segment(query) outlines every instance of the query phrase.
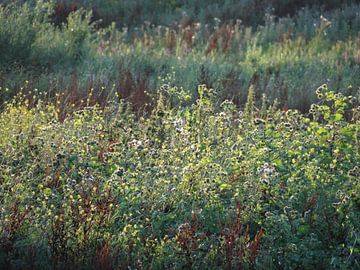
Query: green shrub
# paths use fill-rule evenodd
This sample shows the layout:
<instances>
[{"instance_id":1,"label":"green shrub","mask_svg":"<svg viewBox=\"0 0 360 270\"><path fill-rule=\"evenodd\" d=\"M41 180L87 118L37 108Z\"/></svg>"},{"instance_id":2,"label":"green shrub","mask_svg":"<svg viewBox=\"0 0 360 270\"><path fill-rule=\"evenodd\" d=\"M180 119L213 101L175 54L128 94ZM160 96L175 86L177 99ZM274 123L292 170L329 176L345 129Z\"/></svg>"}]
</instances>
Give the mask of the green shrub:
<instances>
[{"instance_id":1,"label":"green shrub","mask_svg":"<svg viewBox=\"0 0 360 270\"><path fill-rule=\"evenodd\" d=\"M34 9L30 8L30 6L26 4L22 5L19 7L15 5L4 6L0 6L0 59L2 68L6 67L10 65L23 64L27 61L31 53L31 47L35 39L36 34L40 26L46 20L46 16L50 9L49 5L42 3L40 0L38 6Z\"/></svg>"},{"instance_id":2,"label":"green shrub","mask_svg":"<svg viewBox=\"0 0 360 270\"><path fill-rule=\"evenodd\" d=\"M37 1L35 6L31 6L27 4L2 6L0 8L0 37L1 43L0 47L1 57L1 69L15 69L19 67L25 67L34 66L43 70L43 68L50 68L52 69L67 65L75 66L79 61L87 57L92 48L91 41L94 26L90 23L91 13L80 10L69 15L67 22L59 28L55 27L50 21L53 5L47 2Z\"/></svg>"},{"instance_id":3,"label":"green shrub","mask_svg":"<svg viewBox=\"0 0 360 270\"><path fill-rule=\"evenodd\" d=\"M42 67L49 67L53 69L58 68L63 68L69 65L74 66L82 60L89 57L89 52L94 47L91 43L92 26L90 22L91 14L80 10L70 14L67 20L67 23L60 28L56 28L49 23L41 25L41 30L38 31L32 46L32 53L31 58L32 62Z\"/></svg>"}]
</instances>

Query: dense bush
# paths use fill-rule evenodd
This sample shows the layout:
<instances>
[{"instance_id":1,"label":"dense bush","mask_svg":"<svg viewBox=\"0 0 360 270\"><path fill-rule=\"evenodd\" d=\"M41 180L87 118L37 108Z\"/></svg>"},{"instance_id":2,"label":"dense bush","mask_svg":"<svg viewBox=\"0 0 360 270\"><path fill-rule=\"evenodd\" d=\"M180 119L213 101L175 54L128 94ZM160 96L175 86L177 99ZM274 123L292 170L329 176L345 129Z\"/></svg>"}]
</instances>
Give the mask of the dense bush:
<instances>
[{"instance_id":1,"label":"dense bush","mask_svg":"<svg viewBox=\"0 0 360 270\"><path fill-rule=\"evenodd\" d=\"M0 6L0 60L2 69L15 69L24 66L32 66L36 68L49 68L53 69L61 67L63 68L65 64L74 64L80 59L85 58L91 47L90 41L92 26L90 23L91 14L80 10L69 15L66 24L63 24L61 28L55 28L50 22L49 17L52 13L52 5L42 1L38 1L36 6L32 7L26 3L20 6L14 5L9 5L4 7Z\"/></svg>"},{"instance_id":2,"label":"dense bush","mask_svg":"<svg viewBox=\"0 0 360 270\"><path fill-rule=\"evenodd\" d=\"M359 267L360 173L358 165L360 161L360 111L358 98L346 96L329 91L325 84L314 92L320 100L305 116L294 110L279 110L264 97L261 107L257 108L254 87L250 87L245 111L239 111L231 101L218 103L215 91L200 85L197 102L191 105L186 91L164 85L154 96L154 109L146 115L134 115L128 105L121 99L112 100L102 109L98 106L89 106L91 97L83 102L83 108L60 118L63 110L59 102L44 104L36 91L30 100L20 94L11 102L6 103L0 115L0 233L1 241L0 262L2 268L58 268L147 269L220 268L295 269L354 269Z\"/></svg>"}]
</instances>

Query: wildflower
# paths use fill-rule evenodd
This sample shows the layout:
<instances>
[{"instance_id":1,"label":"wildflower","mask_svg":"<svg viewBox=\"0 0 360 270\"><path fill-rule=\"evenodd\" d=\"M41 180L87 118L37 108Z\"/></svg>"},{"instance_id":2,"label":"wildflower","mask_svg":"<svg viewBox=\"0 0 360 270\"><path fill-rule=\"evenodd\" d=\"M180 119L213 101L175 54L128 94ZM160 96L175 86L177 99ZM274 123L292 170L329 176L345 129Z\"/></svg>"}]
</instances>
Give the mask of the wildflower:
<instances>
[{"instance_id":1,"label":"wildflower","mask_svg":"<svg viewBox=\"0 0 360 270\"><path fill-rule=\"evenodd\" d=\"M266 185L270 184L269 179L265 178L261 178L263 179L260 179L261 183L266 184Z\"/></svg>"},{"instance_id":2,"label":"wildflower","mask_svg":"<svg viewBox=\"0 0 360 270\"><path fill-rule=\"evenodd\" d=\"M137 149L143 146L143 142L141 140L137 140L135 139L131 141L128 143L128 146L132 148Z\"/></svg>"},{"instance_id":3,"label":"wildflower","mask_svg":"<svg viewBox=\"0 0 360 270\"><path fill-rule=\"evenodd\" d=\"M267 176L269 176L273 175L274 171L274 168L271 168L269 167L264 169L264 174Z\"/></svg>"},{"instance_id":4,"label":"wildflower","mask_svg":"<svg viewBox=\"0 0 360 270\"><path fill-rule=\"evenodd\" d=\"M171 123L176 127L180 127L184 125L185 124L185 120L181 118L180 118L176 120Z\"/></svg>"},{"instance_id":5,"label":"wildflower","mask_svg":"<svg viewBox=\"0 0 360 270\"><path fill-rule=\"evenodd\" d=\"M298 249L297 248L296 244L292 243L291 242L288 246L289 249L294 252Z\"/></svg>"},{"instance_id":6,"label":"wildflower","mask_svg":"<svg viewBox=\"0 0 360 270\"><path fill-rule=\"evenodd\" d=\"M332 206L335 208L339 207L341 204L341 202L335 202L337 203L332 203Z\"/></svg>"},{"instance_id":7,"label":"wildflower","mask_svg":"<svg viewBox=\"0 0 360 270\"><path fill-rule=\"evenodd\" d=\"M185 132L184 131L184 129L180 128L177 127L176 130L176 132L181 133Z\"/></svg>"},{"instance_id":8,"label":"wildflower","mask_svg":"<svg viewBox=\"0 0 360 270\"><path fill-rule=\"evenodd\" d=\"M178 232L181 233L185 231L188 231L191 227L189 223L185 223L181 224L178 228Z\"/></svg>"}]
</instances>

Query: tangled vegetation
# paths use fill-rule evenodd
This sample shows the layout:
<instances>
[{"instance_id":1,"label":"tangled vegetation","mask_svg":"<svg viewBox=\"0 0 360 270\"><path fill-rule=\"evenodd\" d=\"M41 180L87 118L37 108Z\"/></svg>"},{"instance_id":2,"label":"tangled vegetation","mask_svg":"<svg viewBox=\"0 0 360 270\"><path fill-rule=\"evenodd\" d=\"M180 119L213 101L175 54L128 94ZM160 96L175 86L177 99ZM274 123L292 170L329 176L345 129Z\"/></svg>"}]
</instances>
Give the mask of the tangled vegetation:
<instances>
[{"instance_id":1,"label":"tangled vegetation","mask_svg":"<svg viewBox=\"0 0 360 270\"><path fill-rule=\"evenodd\" d=\"M0 2L0 269L349 269L360 269L360 0L274 0L268 1L252 0L133 0L129 1L115 0L5 0Z\"/></svg>"},{"instance_id":2,"label":"tangled vegetation","mask_svg":"<svg viewBox=\"0 0 360 270\"><path fill-rule=\"evenodd\" d=\"M358 1L337 1L311 1L331 3L338 8L326 9L311 6L296 9L291 18L286 13L277 15L276 11L286 6L283 1L259 1L256 12L251 13L253 1L228 1L222 6L214 0L214 8L205 9L205 4L192 1L173 13L152 6L173 1L116 1L106 0L101 6L98 1L90 1L95 5L105 7L108 2L111 11L123 10L132 5L144 6L149 13L145 16L155 20L126 26L121 19L131 22L127 15L116 17L121 18L104 28L94 18L95 11L80 9L82 1L75 1L75 6L66 1L58 7L46 1L36 1L36 5L9 5L0 7L0 87L18 90L26 80L30 82L28 90L36 88L50 96L63 91L76 98L75 103L84 98L92 88L100 95L99 103L116 92L129 99L138 110L147 102L143 92L154 92L165 82L188 90L193 102L197 99L196 88L201 83L217 90L220 101L231 100L239 106L245 105L247 88L253 83L258 100L264 92L272 101L277 97L282 107L296 108L306 113L316 98L312 90L326 82L334 91L353 96L360 85L360 44L359 39L360 21ZM156 17L151 13L154 9L161 18L169 16L169 23L159 20L156 25ZM9 92L0 98L0 102L10 99L17 92ZM274 12L260 2L277 4ZM170 16L182 10L188 11L179 17ZM243 12L259 18L249 20ZM245 8L233 8L236 2ZM202 19L201 12L211 12ZM117 3L125 7L111 7ZM135 18L143 18L137 12ZM284 1L293 3L306 1ZM231 10L240 13L232 15ZM204 8L195 7L197 3Z\"/></svg>"},{"instance_id":3,"label":"tangled vegetation","mask_svg":"<svg viewBox=\"0 0 360 270\"><path fill-rule=\"evenodd\" d=\"M0 201L1 205L0 226L1 243L0 260L2 268L11 266L15 269L33 268L50 269L82 268L107 269L220 269L252 268L263 269L354 269L360 266L359 236L360 212L360 114L359 99L332 92L324 85L315 90L320 102L311 106L310 112L304 115L295 110L280 110L264 98L262 108L255 107L253 86L249 91L248 100L244 111L239 111L231 101L219 103L213 90L199 85L197 102L190 106L180 106L189 99L185 91L165 85L153 96L157 106L145 117L134 114L127 103L120 98L109 101L106 107L86 106L60 119L58 105L39 101L33 104L20 94L13 101L6 104L0 116Z\"/></svg>"}]
</instances>

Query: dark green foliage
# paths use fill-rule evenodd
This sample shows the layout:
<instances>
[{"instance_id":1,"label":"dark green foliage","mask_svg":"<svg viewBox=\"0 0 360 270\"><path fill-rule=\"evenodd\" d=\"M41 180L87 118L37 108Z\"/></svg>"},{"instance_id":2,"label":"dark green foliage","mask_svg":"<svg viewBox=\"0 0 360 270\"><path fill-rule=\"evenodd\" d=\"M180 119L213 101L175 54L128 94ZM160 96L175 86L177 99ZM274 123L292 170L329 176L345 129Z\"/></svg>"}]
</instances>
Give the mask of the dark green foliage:
<instances>
[{"instance_id":1,"label":"dark green foliage","mask_svg":"<svg viewBox=\"0 0 360 270\"><path fill-rule=\"evenodd\" d=\"M21 5L9 5L4 7L0 6L0 57L1 69L6 70L15 70L20 67L30 67L39 68L41 72L46 68L54 69L67 67L70 63L73 66L86 57L91 47L90 42L90 38L92 35L92 26L90 23L91 14L80 10L70 14L66 22L61 28L56 28L49 22L49 17L52 13L53 5L42 1L37 1L37 5L33 7L27 4Z\"/></svg>"},{"instance_id":2,"label":"dark green foliage","mask_svg":"<svg viewBox=\"0 0 360 270\"><path fill-rule=\"evenodd\" d=\"M321 9L325 11L342 8L345 1L337 0L319 0L315 1L311 0L279 0L263 1L255 0L251 1L245 0L199 0L195 1L189 0L135 0L131 1L117 0L59 0L55 2L66 7L74 6L79 7L85 7L94 11L96 18L102 20L101 25L107 25L114 21L122 25L126 25L131 27L141 25L145 20L156 25L171 25L176 21L181 19L185 12L187 20L197 21L203 24L212 24L215 17L223 21L241 19L246 26L256 26L264 23L264 19L263 15L270 12L279 17L283 17L295 15L298 10L302 8L309 7L315 9ZM345 4L350 4L359 3L359 0L348 0Z\"/></svg>"}]
</instances>

